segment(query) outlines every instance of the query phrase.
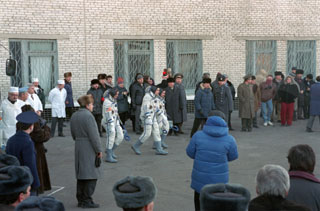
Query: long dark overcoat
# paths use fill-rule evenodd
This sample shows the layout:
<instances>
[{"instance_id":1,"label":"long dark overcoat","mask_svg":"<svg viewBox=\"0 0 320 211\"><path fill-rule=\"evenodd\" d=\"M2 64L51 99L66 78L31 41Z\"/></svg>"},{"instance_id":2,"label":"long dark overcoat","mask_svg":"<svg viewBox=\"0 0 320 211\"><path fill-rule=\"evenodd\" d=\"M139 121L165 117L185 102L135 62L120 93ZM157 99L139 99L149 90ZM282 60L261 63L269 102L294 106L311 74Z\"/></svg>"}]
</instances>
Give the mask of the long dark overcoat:
<instances>
[{"instance_id":1,"label":"long dark overcoat","mask_svg":"<svg viewBox=\"0 0 320 211\"><path fill-rule=\"evenodd\" d=\"M251 85L243 83L238 86L237 94L238 92L239 104L239 117L242 118L250 119L254 117L255 115L254 97L252 85Z\"/></svg>"},{"instance_id":2,"label":"long dark overcoat","mask_svg":"<svg viewBox=\"0 0 320 211\"><path fill-rule=\"evenodd\" d=\"M180 96L181 92L178 86L177 87L176 84L172 90L169 86L165 89L166 93L165 99L166 103L166 107L167 115L169 116L168 119L173 121L174 124L183 122L182 113L182 109L181 111L182 105L181 98Z\"/></svg>"},{"instance_id":3,"label":"long dark overcoat","mask_svg":"<svg viewBox=\"0 0 320 211\"><path fill-rule=\"evenodd\" d=\"M224 113L226 121L227 119L228 121L229 112L232 111L233 111L233 100L230 88L229 87L225 85L219 86L218 82L217 84L213 84L213 91L214 101L216 109Z\"/></svg>"},{"instance_id":4,"label":"long dark overcoat","mask_svg":"<svg viewBox=\"0 0 320 211\"><path fill-rule=\"evenodd\" d=\"M183 84L176 84L177 86L180 90L180 100L181 104L180 106L180 110L182 110L182 120L183 122L187 121L187 100L186 95L185 88Z\"/></svg>"},{"instance_id":5,"label":"long dark overcoat","mask_svg":"<svg viewBox=\"0 0 320 211\"><path fill-rule=\"evenodd\" d=\"M75 141L75 164L76 178L79 180L83 180L98 179L100 176L100 168L95 166L95 160L98 153L102 151L101 141L96 122L94 117L90 111L84 108L82 108L75 112L72 116L70 122L71 133L72 137Z\"/></svg>"}]
</instances>

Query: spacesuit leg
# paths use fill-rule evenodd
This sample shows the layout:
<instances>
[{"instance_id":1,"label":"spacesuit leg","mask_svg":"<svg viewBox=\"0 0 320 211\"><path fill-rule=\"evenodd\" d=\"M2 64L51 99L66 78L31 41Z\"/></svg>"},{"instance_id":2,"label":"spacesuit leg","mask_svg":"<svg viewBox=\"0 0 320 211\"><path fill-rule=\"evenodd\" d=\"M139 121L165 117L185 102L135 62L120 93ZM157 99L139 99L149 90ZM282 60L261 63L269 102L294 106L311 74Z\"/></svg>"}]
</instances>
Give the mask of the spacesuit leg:
<instances>
[{"instance_id":1,"label":"spacesuit leg","mask_svg":"<svg viewBox=\"0 0 320 211\"><path fill-rule=\"evenodd\" d=\"M116 135L115 131L115 127L114 123L110 123L106 124L106 134L107 138L106 145L106 160L104 161L112 163L114 163L118 161L114 159L112 155L114 155L113 154L112 150L114 145L115 139L115 135Z\"/></svg>"}]
</instances>

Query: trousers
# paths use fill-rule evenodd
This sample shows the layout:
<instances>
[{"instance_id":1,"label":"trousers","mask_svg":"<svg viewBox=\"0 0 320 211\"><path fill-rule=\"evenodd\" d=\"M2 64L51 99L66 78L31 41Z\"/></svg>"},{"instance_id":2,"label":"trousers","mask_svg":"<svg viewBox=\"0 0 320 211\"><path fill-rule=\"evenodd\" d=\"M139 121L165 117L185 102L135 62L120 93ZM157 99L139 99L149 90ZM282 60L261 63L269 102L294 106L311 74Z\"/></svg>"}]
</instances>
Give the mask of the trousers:
<instances>
[{"instance_id":1,"label":"trousers","mask_svg":"<svg viewBox=\"0 0 320 211\"><path fill-rule=\"evenodd\" d=\"M63 133L63 118L53 117L52 116L51 129L51 136L53 137L55 133L55 130L57 122L58 122L58 133L59 135Z\"/></svg>"},{"instance_id":2,"label":"trousers","mask_svg":"<svg viewBox=\"0 0 320 211\"><path fill-rule=\"evenodd\" d=\"M102 115L103 114L94 114L95 121L96 121L99 133L101 136L102 130L101 125Z\"/></svg>"},{"instance_id":3,"label":"trousers","mask_svg":"<svg viewBox=\"0 0 320 211\"><path fill-rule=\"evenodd\" d=\"M273 109L272 100L271 98L270 100L269 100L266 102L261 102L261 109L264 121L264 122L268 122L271 121L271 117Z\"/></svg>"},{"instance_id":4,"label":"trousers","mask_svg":"<svg viewBox=\"0 0 320 211\"><path fill-rule=\"evenodd\" d=\"M78 201L78 203L84 203L82 204L89 203L93 202L92 196L95 190L96 185L97 181L97 179L94 179L90 180L77 180L77 184L76 197Z\"/></svg>"},{"instance_id":5,"label":"trousers","mask_svg":"<svg viewBox=\"0 0 320 211\"><path fill-rule=\"evenodd\" d=\"M195 132L196 133L200 125L201 125L201 129L202 129L204 124L206 123L207 119L208 118L195 118L193 124L193 125L190 136L191 138Z\"/></svg>"},{"instance_id":6,"label":"trousers","mask_svg":"<svg viewBox=\"0 0 320 211\"><path fill-rule=\"evenodd\" d=\"M108 149L112 149L115 143L117 146L120 145L123 140L124 136L123 131L120 125L115 123L116 122L112 122L104 125L106 132L107 139L106 144L106 148Z\"/></svg>"},{"instance_id":7,"label":"trousers","mask_svg":"<svg viewBox=\"0 0 320 211\"><path fill-rule=\"evenodd\" d=\"M140 132L141 130L140 113L141 115L141 105L136 105L135 116L135 126L134 124L135 128L135 132Z\"/></svg>"},{"instance_id":8,"label":"trousers","mask_svg":"<svg viewBox=\"0 0 320 211\"><path fill-rule=\"evenodd\" d=\"M160 142L161 140L160 132L158 123L156 122L158 121L153 121L153 124L144 124L144 130L143 132L139 138L140 142L143 143L151 136L152 133L155 142Z\"/></svg>"},{"instance_id":9,"label":"trousers","mask_svg":"<svg viewBox=\"0 0 320 211\"><path fill-rule=\"evenodd\" d=\"M320 115L311 115L309 118L307 125L307 128L312 129L315 118L318 116L319 120L320 123Z\"/></svg>"},{"instance_id":10,"label":"trousers","mask_svg":"<svg viewBox=\"0 0 320 211\"><path fill-rule=\"evenodd\" d=\"M294 103L286 103L282 102L281 105L281 124L283 125L287 124L288 125L292 125L293 116L294 108Z\"/></svg>"}]
</instances>

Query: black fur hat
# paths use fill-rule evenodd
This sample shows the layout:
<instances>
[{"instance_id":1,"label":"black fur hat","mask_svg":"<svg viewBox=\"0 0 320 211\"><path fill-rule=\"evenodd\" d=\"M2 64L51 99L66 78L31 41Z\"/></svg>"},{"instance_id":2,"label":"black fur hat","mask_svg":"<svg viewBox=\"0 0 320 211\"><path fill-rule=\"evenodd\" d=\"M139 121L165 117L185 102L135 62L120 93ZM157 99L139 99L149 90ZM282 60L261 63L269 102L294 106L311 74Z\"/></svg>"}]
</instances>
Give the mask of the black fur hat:
<instances>
[{"instance_id":1,"label":"black fur hat","mask_svg":"<svg viewBox=\"0 0 320 211\"><path fill-rule=\"evenodd\" d=\"M168 78L167 81L167 83L173 82L174 84L175 80L174 78Z\"/></svg>"},{"instance_id":2,"label":"black fur hat","mask_svg":"<svg viewBox=\"0 0 320 211\"><path fill-rule=\"evenodd\" d=\"M280 75L282 75L282 72L278 71L275 71L274 74L275 76Z\"/></svg>"},{"instance_id":3,"label":"black fur hat","mask_svg":"<svg viewBox=\"0 0 320 211\"><path fill-rule=\"evenodd\" d=\"M202 83L211 83L211 79L209 78L204 78L202 81Z\"/></svg>"},{"instance_id":4,"label":"black fur hat","mask_svg":"<svg viewBox=\"0 0 320 211\"><path fill-rule=\"evenodd\" d=\"M114 185L113 189L113 193L118 207L123 208L140 208L145 206L152 202L156 196L157 190L153 181L151 177L144 177L138 176L136 177L130 176L127 177L119 181Z\"/></svg>"},{"instance_id":5,"label":"black fur hat","mask_svg":"<svg viewBox=\"0 0 320 211\"><path fill-rule=\"evenodd\" d=\"M246 211L250 200L250 193L247 189L240 185L230 184L208 184L203 187L200 193L200 201L201 211Z\"/></svg>"},{"instance_id":6,"label":"black fur hat","mask_svg":"<svg viewBox=\"0 0 320 211\"><path fill-rule=\"evenodd\" d=\"M296 72L296 74L304 74L304 70L300 69L297 69Z\"/></svg>"}]
</instances>

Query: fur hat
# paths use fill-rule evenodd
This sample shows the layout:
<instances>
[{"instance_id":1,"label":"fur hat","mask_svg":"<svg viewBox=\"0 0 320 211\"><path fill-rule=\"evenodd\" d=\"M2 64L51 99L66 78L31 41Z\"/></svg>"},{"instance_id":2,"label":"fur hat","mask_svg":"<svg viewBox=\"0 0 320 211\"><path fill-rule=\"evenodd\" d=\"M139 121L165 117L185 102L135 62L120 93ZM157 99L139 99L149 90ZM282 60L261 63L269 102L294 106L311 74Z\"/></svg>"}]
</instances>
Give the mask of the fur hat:
<instances>
[{"instance_id":1,"label":"fur hat","mask_svg":"<svg viewBox=\"0 0 320 211\"><path fill-rule=\"evenodd\" d=\"M64 77L67 78L68 77L72 77L72 73L70 72L66 72L65 74L64 72Z\"/></svg>"},{"instance_id":2,"label":"fur hat","mask_svg":"<svg viewBox=\"0 0 320 211\"><path fill-rule=\"evenodd\" d=\"M42 210L47 211L45 210L56 211L64 211L65 209L63 203L59 201L52 197L48 196L38 197L34 196L30 196L19 204L16 208L16 211L31 210Z\"/></svg>"},{"instance_id":3,"label":"fur hat","mask_svg":"<svg viewBox=\"0 0 320 211\"><path fill-rule=\"evenodd\" d=\"M108 78L107 77L107 75L103 73L102 74L98 74L97 79L99 80Z\"/></svg>"},{"instance_id":4,"label":"fur hat","mask_svg":"<svg viewBox=\"0 0 320 211\"><path fill-rule=\"evenodd\" d=\"M130 176L127 177L119 181L114 185L113 189L113 193L118 207L123 208L138 208L143 207L147 205L153 201L156 195L157 191L157 190L153 181L151 177L144 177L138 176L136 177Z\"/></svg>"},{"instance_id":5,"label":"fur hat","mask_svg":"<svg viewBox=\"0 0 320 211\"><path fill-rule=\"evenodd\" d=\"M218 110L213 110L209 112L208 117L215 116L221 117L221 118L225 120L225 115L222 111Z\"/></svg>"},{"instance_id":6,"label":"fur hat","mask_svg":"<svg viewBox=\"0 0 320 211\"><path fill-rule=\"evenodd\" d=\"M252 79L252 75L249 74L245 76L242 78L246 81L250 79Z\"/></svg>"},{"instance_id":7,"label":"fur hat","mask_svg":"<svg viewBox=\"0 0 320 211\"><path fill-rule=\"evenodd\" d=\"M300 69L297 69L296 71L296 75L299 74L304 74L304 70Z\"/></svg>"},{"instance_id":8,"label":"fur hat","mask_svg":"<svg viewBox=\"0 0 320 211\"><path fill-rule=\"evenodd\" d=\"M8 166L6 167L0 168L0 196L23 192L26 191L28 187L32 184L33 180L33 178L29 168L25 166Z\"/></svg>"},{"instance_id":9,"label":"fur hat","mask_svg":"<svg viewBox=\"0 0 320 211\"><path fill-rule=\"evenodd\" d=\"M311 80L313 79L313 75L312 74L308 74L306 77Z\"/></svg>"},{"instance_id":10,"label":"fur hat","mask_svg":"<svg viewBox=\"0 0 320 211\"><path fill-rule=\"evenodd\" d=\"M247 189L240 185L232 184L208 184L203 187L200 193L200 197L201 211L212 211L216 210L231 211L246 211L250 200L250 193Z\"/></svg>"},{"instance_id":11,"label":"fur hat","mask_svg":"<svg viewBox=\"0 0 320 211\"><path fill-rule=\"evenodd\" d=\"M280 75L281 77L282 73L283 72L278 71L275 71L274 74L275 76Z\"/></svg>"},{"instance_id":12,"label":"fur hat","mask_svg":"<svg viewBox=\"0 0 320 211\"><path fill-rule=\"evenodd\" d=\"M202 83L210 83L211 85L211 79L209 78L203 78Z\"/></svg>"},{"instance_id":13,"label":"fur hat","mask_svg":"<svg viewBox=\"0 0 320 211\"><path fill-rule=\"evenodd\" d=\"M173 82L174 84L175 80L175 79L170 77L170 78L167 79L167 83L172 83Z\"/></svg>"},{"instance_id":14,"label":"fur hat","mask_svg":"<svg viewBox=\"0 0 320 211\"><path fill-rule=\"evenodd\" d=\"M90 105L89 104L94 102L93 96L91 95L84 95L80 97L79 97L77 101L81 107L85 107L86 105Z\"/></svg>"},{"instance_id":15,"label":"fur hat","mask_svg":"<svg viewBox=\"0 0 320 211\"><path fill-rule=\"evenodd\" d=\"M20 163L18 159L14 156L6 154L0 154L0 168L2 168L8 166L20 166Z\"/></svg>"},{"instance_id":16,"label":"fur hat","mask_svg":"<svg viewBox=\"0 0 320 211\"><path fill-rule=\"evenodd\" d=\"M135 78L137 80L145 77L140 73L138 73Z\"/></svg>"},{"instance_id":17,"label":"fur hat","mask_svg":"<svg viewBox=\"0 0 320 211\"><path fill-rule=\"evenodd\" d=\"M98 84L99 84L99 80L97 79L92 79L91 81L91 85Z\"/></svg>"},{"instance_id":18,"label":"fur hat","mask_svg":"<svg viewBox=\"0 0 320 211\"><path fill-rule=\"evenodd\" d=\"M252 80L256 80L256 76L252 75L251 78Z\"/></svg>"},{"instance_id":19,"label":"fur hat","mask_svg":"<svg viewBox=\"0 0 320 211\"><path fill-rule=\"evenodd\" d=\"M178 73L174 75L174 79L178 78L179 77L183 79L183 74L179 73Z\"/></svg>"}]
</instances>

